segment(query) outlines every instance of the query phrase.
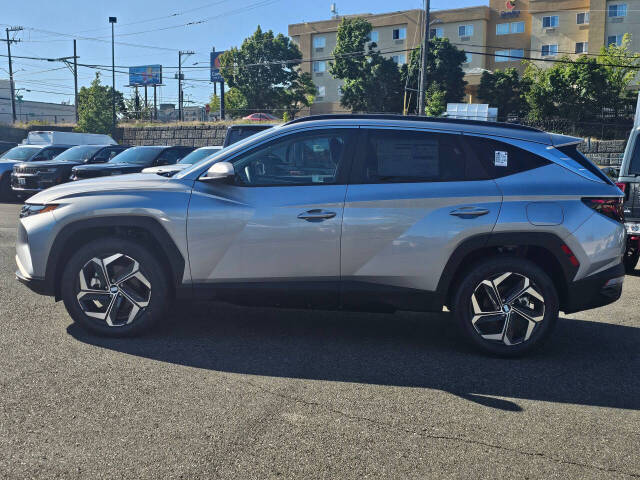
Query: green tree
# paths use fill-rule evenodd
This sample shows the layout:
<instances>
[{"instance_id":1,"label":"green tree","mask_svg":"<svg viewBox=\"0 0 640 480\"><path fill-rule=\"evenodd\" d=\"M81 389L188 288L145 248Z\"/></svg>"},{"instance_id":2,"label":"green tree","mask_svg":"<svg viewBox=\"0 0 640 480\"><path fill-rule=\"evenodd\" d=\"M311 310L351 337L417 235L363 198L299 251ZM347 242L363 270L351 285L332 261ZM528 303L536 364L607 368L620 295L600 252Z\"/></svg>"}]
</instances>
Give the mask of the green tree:
<instances>
[{"instance_id":1,"label":"green tree","mask_svg":"<svg viewBox=\"0 0 640 480\"><path fill-rule=\"evenodd\" d=\"M338 28L336 46L333 52L335 59L331 66L329 71L333 77L343 80L342 90L341 105L354 111L371 112L402 112L403 86L400 71L396 63L391 59L383 57L377 49L377 45L373 42L365 49L373 25L361 18L344 18Z\"/></svg>"},{"instance_id":2,"label":"green tree","mask_svg":"<svg viewBox=\"0 0 640 480\"><path fill-rule=\"evenodd\" d=\"M134 90L130 97L124 99L124 110L121 112L124 118L133 120L138 119L151 119L153 107L152 105L145 106L138 89L134 89Z\"/></svg>"},{"instance_id":3,"label":"green tree","mask_svg":"<svg viewBox=\"0 0 640 480\"><path fill-rule=\"evenodd\" d=\"M288 37L281 34L276 35L270 30L264 33L259 25L253 35L245 39L240 48L235 47L220 55L221 73L227 84L241 94L249 108L253 110L274 111L285 109L295 109L309 100L304 98L311 90L316 91L309 75L302 75L298 67L301 62L302 55L298 47Z\"/></svg>"},{"instance_id":4,"label":"green tree","mask_svg":"<svg viewBox=\"0 0 640 480\"><path fill-rule=\"evenodd\" d=\"M445 90L438 85L434 83L429 86L426 92L425 105L425 115L436 117L442 115L447 110L446 94Z\"/></svg>"},{"instance_id":5,"label":"green tree","mask_svg":"<svg viewBox=\"0 0 640 480\"><path fill-rule=\"evenodd\" d=\"M512 114L520 116L528 111L528 106L525 95L529 88L529 82L521 79L517 69L513 68L508 68L504 70L497 70L493 72L484 71L482 75L479 87L478 94L479 99L493 107L497 107L499 117L503 119Z\"/></svg>"},{"instance_id":6,"label":"green tree","mask_svg":"<svg viewBox=\"0 0 640 480\"><path fill-rule=\"evenodd\" d=\"M100 79L100 73L97 71L96 76L89 87L82 87L78 93L78 113L79 119L76 128L78 132L112 134L112 87L108 87L101 84ZM116 115L125 113L126 109L122 93L116 90Z\"/></svg>"},{"instance_id":7,"label":"green tree","mask_svg":"<svg viewBox=\"0 0 640 480\"><path fill-rule=\"evenodd\" d=\"M250 113L247 101L239 89L235 88L231 88L225 92L225 108L226 114L232 118L242 117Z\"/></svg>"},{"instance_id":8,"label":"green tree","mask_svg":"<svg viewBox=\"0 0 640 480\"><path fill-rule=\"evenodd\" d=\"M448 38L432 38L429 42L429 52L427 60L427 83L425 87L425 93L434 83L445 92L445 103L458 103L463 100L467 83L464 79L465 74L462 66L466 59L466 53L449 42ZM419 87L419 79L421 64L421 47L412 51L408 64L402 68L402 79L410 91L417 91ZM417 111L416 107L417 103L412 101L410 111Z\"/></svg>"},{"instance_id":9,"label":"green tree","mask_svg":"<svg viewBox=\"0 0 640 480\"><path fill-rule=\"evenodd\" d=\"M218 112L220 111L220 96L216 93L217 94L212 94L209 101L210 113L210 114L214 115ZM226 96L225 99L226 101Z\"/></svg>"},{"instance_id":10,"label":"green tree","mask_svg":"<svg viewBox=\"0 0 640 480\"><path fill-rule=\"evenodd\" d=\"M624 34L620 47L614 44L605 47L603 46L598 57L598 62L603 68L607 75L609 87L608 95L606 101L606 106L613 109L617 116L624 107L628 104L634 104L634 96L628 88L637 77L640 64L640 54L634 53L631 49L631 34Z\"/></svg>"}]
</instances>

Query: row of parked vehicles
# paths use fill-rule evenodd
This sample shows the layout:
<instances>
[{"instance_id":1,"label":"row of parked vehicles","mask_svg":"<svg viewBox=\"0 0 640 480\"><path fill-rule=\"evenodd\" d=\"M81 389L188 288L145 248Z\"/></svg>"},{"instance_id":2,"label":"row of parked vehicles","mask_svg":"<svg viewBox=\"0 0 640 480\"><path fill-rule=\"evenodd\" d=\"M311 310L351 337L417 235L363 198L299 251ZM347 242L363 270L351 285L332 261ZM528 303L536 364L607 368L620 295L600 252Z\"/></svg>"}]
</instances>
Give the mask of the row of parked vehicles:
<instances>
[{"instance_id":1,"label":"row of parked vehicles","mask_svg":"<svg viewBox=\"0 0 640 480\"><path fill-rule=\"evenodd\" d=\"M25 144L14 146L0 156L0 197L5 200L18 198L23 199L56 185L76 180L140 172L161 174L167 176L195 163L225 147L273 125L236 125L229 127L222 146L213 146L198 148L183 146L142 146L132 147L118 144L108 135L87 134L64 132L30 132Z\"/></svg>"}]
</instances>

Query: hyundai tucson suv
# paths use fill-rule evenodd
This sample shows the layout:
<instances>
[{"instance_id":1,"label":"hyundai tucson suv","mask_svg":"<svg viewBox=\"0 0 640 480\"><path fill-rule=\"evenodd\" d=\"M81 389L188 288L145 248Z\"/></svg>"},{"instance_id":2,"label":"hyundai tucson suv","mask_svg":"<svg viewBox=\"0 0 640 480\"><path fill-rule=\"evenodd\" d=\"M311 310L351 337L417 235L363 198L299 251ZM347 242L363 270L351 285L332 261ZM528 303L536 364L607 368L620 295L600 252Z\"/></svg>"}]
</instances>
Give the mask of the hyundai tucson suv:
<instances>
[{"instance_id":1,"label":"hyundai tucson suv","mask_svg":"<svg viewBox=\"0 0 640 480\"><path fill-rule=\"evenodd\" d=\"M52 160L58 155L73 146L71 145L19 145L7 151L0 156L0 200L14 200L16 196L11 187L11 176L13 168L17 163L24 162L42 162Z\"/></svg>"},{"instance_id":2,"label":"hyundai tucson suv","mask_svg":"<svg viewBox=\"0 0 640 480\"><path fill-rule=\"evenodd\" d=\"M140 146L130 148L109 160L108 162L94 165L81 165L72 168L70 180L76 180L97 177L118 175L130 173L137 173L148 167L174 164L189 153L194 150L194 147L182 146Z\"/></svg>"},{"instance_id":3,"label":"hyundai tucson suv","mask_svg":"<svg viewBox=\"0 0 640 480\"><path fill-rule=\"evenodd\" d=\"M11 185L14 192L21 195L31 195L54 185L67 182L73 167L78 165L102 163L106 162L130 147L118 145L79 145L68 149L50 161L24 162L15 164L11 178Z\"/></svg>"},{"instance_id":4,"label":"hyundai tucson suv","mask_svg":"<svg viewBox=\"0 0 640 480\"><path fill-rule=\"evenodd\" d=\"M153 327L164 316L173 297L213 299L247 305L390 312L396 310L441 312L446 305L468 341L488 353L507 356L520 355L540 345L551 333L560 311L571 313L608 304L621 297L625 235L621 191L575 148L581 140L508 124L380 115L329 115L297 119L241 141L171 177L143 174L74 182L53 187L32 197L21 211L17 239L17 278L35 291L62 300L74 321L94 333L113 336L131 336Z\"/></svg>"}]
</instances>

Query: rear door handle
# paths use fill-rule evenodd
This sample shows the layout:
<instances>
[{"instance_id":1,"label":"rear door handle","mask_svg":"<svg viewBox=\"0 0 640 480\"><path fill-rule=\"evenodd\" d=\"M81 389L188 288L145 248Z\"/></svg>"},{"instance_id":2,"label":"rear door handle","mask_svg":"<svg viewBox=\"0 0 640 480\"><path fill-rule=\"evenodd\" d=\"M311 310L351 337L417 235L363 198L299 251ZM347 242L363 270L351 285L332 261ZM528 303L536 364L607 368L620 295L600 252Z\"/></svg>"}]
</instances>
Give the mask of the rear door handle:
<instances>
[{"instance_id":1,"label":"rear door handle","mask_svg":"<svg viewBox=\"0 0 640 480\"><path fill-rule=\"evenodd\" d=\"M318 222L333 218L336 216L336 212L327 211L319 209L314 209L301 213L296 217L310 222Z\"/></svg>"},{"instance_id":2,"label":"rear door handle","mask_svg":"<svg viewBox=\"0 0 640 480\"><path fill-rule=\"evenodd\" d=\"M456 216L465 219L470 219L479 217L488 214L489 210L484 208L476 207L470 206L472 207L462 207L458 209L451 211L450 215Z\"/></svg>"}]
</instances>

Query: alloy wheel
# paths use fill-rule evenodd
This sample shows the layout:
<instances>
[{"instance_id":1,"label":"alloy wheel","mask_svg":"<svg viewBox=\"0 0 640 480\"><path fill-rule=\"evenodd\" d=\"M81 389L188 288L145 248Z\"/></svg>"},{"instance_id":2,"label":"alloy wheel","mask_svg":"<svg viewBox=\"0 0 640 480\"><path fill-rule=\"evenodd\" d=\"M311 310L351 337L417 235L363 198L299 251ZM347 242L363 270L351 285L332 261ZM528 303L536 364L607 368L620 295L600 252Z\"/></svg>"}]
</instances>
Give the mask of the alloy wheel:
<instances>
[{"instance_id":1,"label":"alloy wheel","mask_svg":"<svg viewBox=\"0 0 640 480\"><path fill-rule=\"evenodd\" d=\"M471 297L470 305L472 316L471 322L476 332L485 340L510 346L520 344L529 340L544 318L545 314L545 302L539 288L527 277L521 274L509 272L505 272L484 280L477 285Z\"/></svg>"},{"instance_id":2,"label":"alloy wheel","mask_svg":"<svg viewBox=\"0 0 640 480\"><path fill-rule=\"evenodd\" d=\"M151 293L151 284L141 271L139 262L127 255L117 253L104 258L95 257L85 263L79 273L77 300L84 314L99 321L104 321L109 327L118 327L131 324L141 312L145 310L149 304Z\"/></svg>"}]
</instances>

